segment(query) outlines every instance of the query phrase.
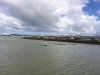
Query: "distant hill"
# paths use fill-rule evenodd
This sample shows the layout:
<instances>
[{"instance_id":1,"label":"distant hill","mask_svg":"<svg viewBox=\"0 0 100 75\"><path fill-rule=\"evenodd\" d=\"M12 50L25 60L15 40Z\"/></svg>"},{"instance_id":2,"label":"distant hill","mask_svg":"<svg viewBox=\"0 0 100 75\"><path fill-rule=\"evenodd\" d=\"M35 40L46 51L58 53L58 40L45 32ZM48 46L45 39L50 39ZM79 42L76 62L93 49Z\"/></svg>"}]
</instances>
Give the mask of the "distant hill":
<instances>
[{"instance_id":1,"label":"distant hill","mask_svg":"<svg viewBox=\"0 0 100 75\"><path fill-rule=\"evenodd\" d=\"M13 36L28 36L30 35L18 34L10 34Z\"/></svg>"}]
</instances>

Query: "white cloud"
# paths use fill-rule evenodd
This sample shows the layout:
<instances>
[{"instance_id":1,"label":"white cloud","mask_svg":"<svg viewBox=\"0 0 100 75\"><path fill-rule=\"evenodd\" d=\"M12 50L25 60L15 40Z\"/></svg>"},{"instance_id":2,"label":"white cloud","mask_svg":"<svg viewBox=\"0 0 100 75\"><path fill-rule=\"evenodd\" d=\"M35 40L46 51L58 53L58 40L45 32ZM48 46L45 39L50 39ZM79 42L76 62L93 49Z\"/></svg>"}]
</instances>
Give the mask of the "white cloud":
<instances>
[{"instance_id":1,"label":"white cloud","mask_svg":"<svg viewBox=\"0 0 100 75\"><path fill-rule=\"evenodd\" d=\"M100 16L100 10L99 10L97 12Z\"/></svg>"},{"instance_id":2,"label":"white cloud","mask_svg":"<svg viewBox=\"0 0 100 75\"><path fill-rule=\"evenodd\" d=\"M96 30L95 26L98 26L99 24L99 22L97 21L97 17L93 16L85 15L85 14L82 8L85 7L86 7L86 3L88 3L88 0L55 0L16 0L0 0L0 21L1 21L0 25L1 27L9 30L14 30L12 29L23 31L28 31L24 33L30 32L43 34L59 34L80 35L94 35L96 34ZM66 15L63 17L61 17L62 14ZM97 22L98 24L96 24Z\"/></svg>"},{"instance_id":3,"label":"white cloud","mask_svg":"<svg viewBox=\"0 0 100 75\"><path fill-rule=\"evenodd\" d=\"M4 29L3 30L3 31L7 31L8 32L12 31L13 34L13 31L20 31L20 30L25 28L22 24L21 26L21 21L13 17L5 15L5 14L0 13L0 30Z\"/></svg>"}]
</instances>

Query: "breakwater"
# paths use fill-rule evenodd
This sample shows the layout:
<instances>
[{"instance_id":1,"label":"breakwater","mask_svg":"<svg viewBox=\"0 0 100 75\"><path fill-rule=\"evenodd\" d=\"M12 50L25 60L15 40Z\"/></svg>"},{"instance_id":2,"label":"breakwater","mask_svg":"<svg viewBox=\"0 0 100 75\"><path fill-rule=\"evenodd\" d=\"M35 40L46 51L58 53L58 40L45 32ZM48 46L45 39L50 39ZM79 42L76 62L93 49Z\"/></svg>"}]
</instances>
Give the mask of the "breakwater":
<instances>
[{"instance_id":1,"label":"breakwater","mask_svg":"<svg viewBox=\"0 0 100 75\"><path fill-rule=\"evenodd\" d=\"M96 44L100 45L100 41L99 41L96 39L92 37L93 38L88 38L78 37L74 37L70 36L72 37L66 36L68 37L62 36L64 37L59 36L61 37L57 36L24 36L21 38L26 39L30 39L41 40L54 41L68 42L78 43L91 44Z\"/></svg>"}]
</instances>

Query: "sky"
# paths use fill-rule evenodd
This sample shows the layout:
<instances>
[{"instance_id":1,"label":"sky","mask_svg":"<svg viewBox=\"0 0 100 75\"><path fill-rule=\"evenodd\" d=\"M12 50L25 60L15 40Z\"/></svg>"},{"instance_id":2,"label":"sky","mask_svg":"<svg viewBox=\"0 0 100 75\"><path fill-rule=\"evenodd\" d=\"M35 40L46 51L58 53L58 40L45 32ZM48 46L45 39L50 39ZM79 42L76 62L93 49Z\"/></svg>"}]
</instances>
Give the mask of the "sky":
<instances>
[{"instance_id":1,"label":"sky","mask_svg":"<svg viewBox=\"0 0 100 75\"><path fill-rule=\"evenodd\" d=\"M34 35L74 35L91 36L100 36L100 0L0 0L0 34L6 33L9 34L17 34Z\"/></svg>"}]
</instances>

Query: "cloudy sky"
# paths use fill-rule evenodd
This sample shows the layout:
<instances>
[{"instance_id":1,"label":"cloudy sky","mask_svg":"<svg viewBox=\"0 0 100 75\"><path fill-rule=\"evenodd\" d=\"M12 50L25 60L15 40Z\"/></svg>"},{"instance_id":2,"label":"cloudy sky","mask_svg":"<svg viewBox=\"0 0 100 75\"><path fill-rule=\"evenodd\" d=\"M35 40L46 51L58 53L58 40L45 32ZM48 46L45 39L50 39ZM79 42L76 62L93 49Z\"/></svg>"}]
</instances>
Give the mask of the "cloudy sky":
<instances>
[{"instance_id":1,"label":"cloudy sky","mask_svg":"<svg viewBox=\"0 0 100 75\"><path fill-rule=\"evenodd\" d=\"M4 33L13 34L24 34L41 35L100 35L100 0L0 0L0 34Z\"/></svg>"}]
</instances>

